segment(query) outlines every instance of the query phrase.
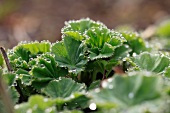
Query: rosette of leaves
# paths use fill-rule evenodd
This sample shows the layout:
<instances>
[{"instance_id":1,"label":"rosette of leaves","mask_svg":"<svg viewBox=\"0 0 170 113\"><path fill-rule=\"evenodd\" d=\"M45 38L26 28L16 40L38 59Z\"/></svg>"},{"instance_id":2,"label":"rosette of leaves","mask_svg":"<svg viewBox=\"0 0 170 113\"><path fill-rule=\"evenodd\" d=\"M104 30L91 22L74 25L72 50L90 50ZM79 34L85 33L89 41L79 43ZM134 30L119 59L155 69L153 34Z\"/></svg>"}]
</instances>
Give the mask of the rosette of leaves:
<instances>
[{"instance_id":1,"label":"rosette of leaves","mask_svg":"<svg viewBox=\"0 0 170 113\"><path fill-rule=\"evenodd\" d=\"M60 67L64 67L68 68L69 73L77 74L84 70L85 68L85 64L87 63L87 59L85 55L85 46L79 38L79 40L74 37L67 35L63 35L63 40L59 42L54 43L52 46L52 52L55 56L55 59L59 66Z\"/></svg>"},{"instance_id":2,"label":"rosette of leaves","mask_svg":"<svg viewBox=\"0 0 170 113\"><path fill-rule=\"evenodd\" d=\"M65 26L66 27L62 28L61 32L64 34L68 34L69 36L69 34L74 32L75 34L80 33L82 35L83 35L85 31L93 27L102 27L100 26L105 27L105 25L104 24L100 22L96 22L88 18L84 19L82 19L75 21L74 20L72 21L65 22Z\"/></svg>"},{"instance_id":3,"label":"rosette of leaves","mask_svg":"<svg viewBox=\"0 0 170 113\"><path fill-rule=\"evenodd\" d=\"M91 102L96 104L99 110L105 110L111 113L111 111L115 113L119 112L122 113L125 111L128 113L134 113L138 110L141 113L146 113L146 111L152 113L159 111L169 110L169 105L170 105L167 100L170 100L170 99L165 91L166 87L164 85L164 81L162 77L157 75L156 74L142 71L143 72L137 72L129 73L127 77L127 75L122 76L118 75L116 75L102 82L102 89L98 89L94 91L91 91L92 100Z\"/></svg>"},{"instance_id":4,"label":"rosette of leaves","mask_svg":"<svg viewBox=\"0 0 170 113\"><path fill-rule=\"evenodd\" d=\"M12 68L15 72L19 78L23 78L23 81L20 81L26 84L31 84L29 83L31 78L31 77L29 73L29 72L32 68L33 66L36 62L37 61L33 59L35 59L40 55L45 53L50 52L50 43L47 41L43 41L39 43L40 42L34 41L36 42L31 42L25 43L27 42L23 43L23 42L14 47L13 49L9 50L7 54L8 54L9 60L12 67Z\"/></svg>"},{"instance_id":5,"label":"rosette of leaves","mask_svg":"<svg viewBox=\"0 0 170 113\"><path fill-rule=\"evenodd\" d=\"M19 69L20 68L26 70L30 70L31 66L30 64L29 66L29 62L30 62L35 58L41 54L45 53L50 52L50 43L48 41L44 41L40 42L41 43L34 41L36 42L22 42L16 46L12 49L8 51L8 54L7 52L10 62L10 63L12 66L13 70L15 70L15 71Z\"/></svg>"},{"instance_id":6,"label":"rosette of leaves","mask_svg":"<svg viewBox=\"0 0 170 113\"><path fill-rule=\"evenodd\" d=\"M142 70L158 73L164 73L164 72L166 69L170 64L170 59L166 56L162 54L163 55L159 54L153 54L146 52L144 52L140 54L131 58L131 59L134 64L134 68L135 66L138 70Z\"/></svg>"},{"instance_id":7,"label":"rosette of leaves","mask_svg":"<svg viewBox=\"0 0 170 113\"><path fill-rule=\"evenodd\" d=\"M108 29L104 27L99 27L97 28L92 28L87 31L86 34L87 37L86 42L88 48L89 54L89 58L92 60L102 58L108 58L112 56L113 55L116 48L121 46L122 44L125 40L120 33L112 31L111 31Z\"/></svg>"}]
</instances>

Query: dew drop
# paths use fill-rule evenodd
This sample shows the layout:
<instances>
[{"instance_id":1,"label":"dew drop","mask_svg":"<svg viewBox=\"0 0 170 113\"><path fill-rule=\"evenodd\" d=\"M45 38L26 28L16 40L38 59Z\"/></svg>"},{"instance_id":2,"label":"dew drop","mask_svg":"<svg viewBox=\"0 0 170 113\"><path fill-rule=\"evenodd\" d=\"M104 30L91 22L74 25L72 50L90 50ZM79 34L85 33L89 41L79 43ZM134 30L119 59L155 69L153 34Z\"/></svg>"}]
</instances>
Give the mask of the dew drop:
<instances>
[{"instance_id":1,"label":"dew drop","mask_svg":"<svg viewBox=\"0 0 170 113\"><path fill-rule=\"evenodd\" d=\"M34 59L32 58L28 59L31 61Z\"/></svg>"},{"instance_id":2,"label":"dew drop","mask_svg":"<svg viewBox=\"0 0 170 113\"><path fill-rule=\"evenodd\" d=\"M97 107L95 103L91 103L89 106L90 109L92 110L96 110Z\"/></svg>"},{"instance_id":3,"label":"dew drop","mask_svg":"<svg viewBox=\"0 0 170 113\"><path fill-rule=\"evenodd\" d=\"M74 70L69 70L69 73L76 73L76 69L72 69Z\"/></svg>"},{"instance_id":4,"label":"dew drop","mask_svg":"<svg viewBox=\"0 0 170 113\"><path fill-rule=\"evenodd\" d=\"M129 48L129 46L127 45L125 45L125 48Z\"/></svg>"},{"instance_id":5,"label":"dew drop","mask_svg":"<svg viewBox=\"0 0 170 113\"><path fill-rule=\"evenodd\" d=\"M11 85L13 86L17 86L17 83L15 82Z\"/></svg>"},{"instance_id":6,"label":"dew drop","mask_svg":"<svg viewBox=\"0 0 170 113\"><path fill-rule=\"evenodd\" d=\"M40 64L40 67L45 68L44 64Z\"/></svg>"},{"instance_id":7,"label":"dew drop","mask_svg":"<svg viewBox=\"0 0 170 113\"><path fill-rule=\"evenodd\" d=\"M71 96L71 98L74 98L75 97L72 93Z\"/></svg>"},{"instance_id":8,"label":"dew drop","mask_svg":"<svg viewBox=\"0 0 170 113\"><path fill-rule=\"evenodd\" d=\"M134 93L130 92L128 95L128 96L130 99L134 98Z\"/></svg>"},{"instance_id":9,"label":"dew drop","mask_svg":"<svg viewBox=\"0 0 170 113\"><path fill-rule=\"evenodd\" d=\"M109 85L109 89L113 89L113 85Z\"/></svg>"},{"instance_id":10,"label":"dew drop","mask_svg":"<svg viewBox=\"0 0 170 113\"><path fill-rule=\"evenodd\" d=\"M45 97L43 101L46 102L49 100L46 98Z\"/></svg>"},{"instance_id":11,"label":"dew drop","mask_svg":"<svg viewBox=\"0 0 170 113\"><path fill-rule=\"evenodd\" d=\"M125 63L126 59L126 58L124 58L123 60Z\"/></svg>"},{"instance_id":12,"label":"dew drop","mask_svg":"<svg viewBox=\"0 0 170 113\"><path fill-rule=\"evenodd\" d=\"M26 113L32 113L32 109L28 109Z\"/></svg>"},{"instance_id":13,"label":"dew drop","mask_svg":"<svg viewBox=\"0 0 170 113\"><path fill-rule=\"evenodd\" d=\"M114 79L110 78L106 80L109 82L112 82L113 80Z\"/></svg>"},{"instance_id":14,"label":"dew drop","mask_svg":"<svg viewBox=\"0 0 170 113\"><path fill-rule=\"evenodd\" d=\"M102 82L102 87L105 88L108 86L107 82L105 81Z\"/></svg>"},{"instance_id":15,"label":"dew drop","mask_svg":"<svg viewBox=\"0 0 170 113\"><path fill-rule=\"evenodd\" d=\"M17 73L16 78L16 79L20 78L18 77L19 75Z\"/></svg>"},{"instance_id":16,"label":"dew drop","mask_svg":"<svg viewBox=\"0 0 170 113\"><path fill-rule=\"evenodd\" d=\"M132 54L133 58L134 57L138 55L135 53Z\"/></svg>"},{"instance_id":17,"label":"dew drop","mask_svg":"<svg viewBox=\"0 0 170 113\"><path fill-rule=\"evenodd\" d=\"M19 109L19 105L15 105L14 109L15 107L15 109Z\"/></svg>"},{"instance_id":18,"label":"dew drop","mask_svg":"<svg viewBox=\"0 0 170 113\"><path fill-rule=\"evenodd\" d=\"M100 89L98 88L94 90L96 93L100 92Z\"/></svg>"},{"instance_id":19,"label":"dew drop","mask_svg":"<svg viewBox=\"0 0 170 113\"><path fill-rule=\"evenodd\" d=\"M45 113L49 113L52 112L53 109L51 108L47 108L45 111Z\"/></svg>"}]
</instances>

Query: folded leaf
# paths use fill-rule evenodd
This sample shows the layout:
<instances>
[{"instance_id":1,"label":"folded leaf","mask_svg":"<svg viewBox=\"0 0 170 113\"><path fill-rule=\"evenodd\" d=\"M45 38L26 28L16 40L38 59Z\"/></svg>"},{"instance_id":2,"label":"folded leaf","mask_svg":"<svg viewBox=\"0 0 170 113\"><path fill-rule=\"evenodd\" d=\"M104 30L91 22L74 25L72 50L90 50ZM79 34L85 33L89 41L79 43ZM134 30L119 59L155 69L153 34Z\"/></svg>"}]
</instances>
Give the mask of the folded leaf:
<instances>
[{"instance_id":1,"label":"folded leaf","mask_svg":"<svg viewBox=\"0 0 170 113\"><path fill-rule=\"evenodd\" d=\"M35 64L34 66L30 73L34 78L33 83L34 83L34 87L38 87L40 86L39 84L41 84L42 87L43 86L45 85L52 80L58 79L59 77L67 75L68 71L67 73L67 69L59 67L57 65L55 61L54 55L49 54L45 54L40 56L37 58L36 66ZM37 83L38 81L38 84L36 84Z\"/></svg>"},{"instance_id":2,"label":"folded leaf","mask_svg":"<svg viewBox=\"0 0 170 113\"><path fill-rule=\"evenodd\" d=\"M89 29L86 33L87 37L86 43L89 50L90 54L89 56L91 60L92 60L100 58L107 58L112 56L114 52L114 51L117 47L121 46L124 41L126 41L122 38L121 34L117 33L118 32L110 31L109 29L102 27L98 28L93 28Z\"/></svg>"},{"instance_id":3,"label":"folded leaf","mask_svg":"<svg viewBox=\"0 0 170 113\"><path fill-rule=\"evenodd\" d=\"M57 63L58 63L60 67L67 67L70 73L74 73L77 74L85 69L84 68L84 67L87 62L87 59L84 54L85 52L85 48L83 44L82 45L81 41L76 40L70 36L66 35L68 36L64 36L64 40L63 42L59 42L55 43L52 47L52 52L55 56L55 59Z\"/></svg>"}]
</instances>

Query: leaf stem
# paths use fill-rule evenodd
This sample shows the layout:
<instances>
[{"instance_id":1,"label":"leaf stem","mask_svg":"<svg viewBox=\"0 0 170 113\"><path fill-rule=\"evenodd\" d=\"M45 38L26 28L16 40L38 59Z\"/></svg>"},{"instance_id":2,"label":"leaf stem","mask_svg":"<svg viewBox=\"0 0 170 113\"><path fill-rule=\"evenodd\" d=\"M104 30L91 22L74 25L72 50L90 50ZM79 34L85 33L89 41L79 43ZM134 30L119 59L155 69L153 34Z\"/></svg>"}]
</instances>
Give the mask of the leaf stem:
<instances>
[{"instance_id":1,"label":"leaf stem","mask_svg":"<svg viewBox=\"0 0 170 113\"><path fill-rule=\"evenodd\" d=\"M4 48L2 47L0 47L0 49L5 61L8 69L8 71L12 72L13 70L10 64L8 57Z\"/></svg>"},{"instance_id":2,"label":"leaf stem","mask_svg":"<svg viewBox=\"0 0 170 113\"><path fill-rule=\"evenodd\" d=\"M0 47L1 52L3 56L7 67L9 72L12 72L13 70L10 64L8 57L4 48L2 47ZM20 82L16 81L17 85L18 86L15 86L16 89L20 95L20 99L19 102L23 101L23 98L24 96L20 87L19 85L18 87L19 83Z\"/></svg>"}]
</instances>

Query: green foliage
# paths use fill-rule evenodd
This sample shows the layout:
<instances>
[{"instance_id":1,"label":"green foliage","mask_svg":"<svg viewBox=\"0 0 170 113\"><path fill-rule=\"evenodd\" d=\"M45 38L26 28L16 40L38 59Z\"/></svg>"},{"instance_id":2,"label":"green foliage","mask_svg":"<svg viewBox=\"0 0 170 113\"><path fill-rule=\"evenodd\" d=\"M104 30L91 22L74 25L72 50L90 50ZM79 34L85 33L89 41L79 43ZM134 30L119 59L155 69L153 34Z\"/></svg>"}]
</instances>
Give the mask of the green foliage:
<instances>
[{"instance_id":1,"label":"green foliage","mask_svg":"<svg viewBox=\"0 0 170 113\"><path fill-rule=\"evenodd\" d=\"M158 73L164 72L166 68L170 65L170 59L167 57L163 55L157 54L152 54L145 52L141 53L141 54L136 56L132 58L132 60L140 70L145 70Z\"/></svg>"},{"instance_id":2,"label":"green foliage","mask_svg":"<svg viewBox=\"0 0 170 113\"><path fill-rule=\"evenodd\" d=\"M91 92L91 96L93 97L93 102L95 102L98 106L99 108L104 109L113 109L122 111L125 110L129 111L128 110L138 105L141 105L141 107L145 104L146 101L150 103L148 104L156 104L154 107L156 108L157 103L154 103L154 100L160 99L162 94L164 83L163 85L163 80L161 77L157 77L154 73L142 72L144 71L141 72L129 73L129 75L119 76L121 75L115 75L114 77L110 78L105 81L102 82L102 85L103 89L94 91ZM152 112L152 105L151 107L147 107L148 112Z\"/></svg>"},{"instance_id":3,"label":"green foliage","mask_svg":"<svg viewBox=\"0 0 170 113\"><path fill-rule=\"evenodd\" d=\"M61 31L62 35L62 40L51 43L47 41L37 42L22 42L7 52L8 58L13 71L9 70L4 64L4 59L0 54L0 77L8 86L5 92L5 96L0 91L0 108L1 112L5 112L3 108L9 108L2 97L8 97L12 100L12 103L15 113L62 113L81 113L85 112L108 113L170 113L170 80L170 56L169 52L165 51L161 47L169 48L167 39L165 40L161 40L155 44L152 39L147 42L136 32L130 28L118 30L117 31L108 29L104 24L86 18L79 20L66 22L65 25ZM165 29L166 33L164 31L160 30L161 31L159 36L168 36L168 27L158 29ZM166 42L160 47L157 47L157 43ZM151 43L148 48L147 43ZM158 52L159 48L162 52Z\"/></svg>"},{"instance_id":4,"label":"green foliage","mask_svg":"<svg viewBox=\"0 0 170 113\"><path fill-rule=\"evenodd\" d=\"M75 21L71 21L65 22L65 26L62 30L62 33L67 34L67 32L74 31L75 32L76 31L82 33L82 34L87 30L93 27L105 27L105 25L99 22L94 22L96 21L91 20L88 18L84 19L83 19Z\"/></svg>"},{"instance_id":5,"label":"green foliage","mask_svg":"<svg viewBox=\"0 0 170 113\"><path fill-rule=\"evenodd\" d=\"M76 83L76 82L70 79L66 78L61 78L58 80L52 81L44 88L43 92L50 97L55 98L60 97L65 98L71 95L72 93L77 92L81 92L86 89L86 88L85 84Z\"/></svg>"},{"instance_id":6,"label":"green foliage","mask_svg":"<svg viewBox=\"0 0 170 113\"><path fill-rule=\"evenodd\" d=\"M32 71L31 69L30 74L32 75L33 79L33 86L37 88L40 88L46 85L48 85L46 84L52 80L55 80L59 78L60 76L64 76L68 73L66 69L58 67L56 64L54 56L49 54L45 54L41 56L36 59L36 63L34 67L33 65Z\"/></svg>"},{"instance_id":7,"label":"green foliage","mask_svg":"<svg viewBox=\"0 0 170 113\"><path fill-rule=\"evenodd\" d=\"M88 48L89 48L90 55L89 56L91 60L102 58L107 58L113 55L115 48L119 47L122 43L125 40L120 36L122 35L116 32L112 31L109 30L109 29L102 27L100 28L93 28L89 29L86 33L87 37L86 43Z\"/></svg>"},{"instance_id":8,"label":"green foliage","mask_svg":"<svg viewBox=\"0 0 170 113\"><path fill-rule=\"evenodd\" d=\"M130 45L129 46L131 49L132 50L131 55L134 53L138 54L144 51L149 51L149 49L146 45L144 41L140 36L138 33L132 32L122 32L122 36L128 41L124 43L128 44L126 45Z\"/></svg>"},{"instance_id":9,"label":"green foliage","mask_svg":"<svg viewBox=\"0 0 170 113\"><path fill-rule=\"evenodd\" d=\"M85 50L84 51L84 46L81 42L76 40L70 36L64 36L63 40L62 42L58 42L53 45L52 48L52 53L54 53L56 62L58 63L60 67L67 67L70 73L74 73L77 74L84 70L84 67L87 62L87 59L84 54Z\"/></svg>"}]
</instances>

